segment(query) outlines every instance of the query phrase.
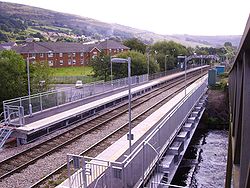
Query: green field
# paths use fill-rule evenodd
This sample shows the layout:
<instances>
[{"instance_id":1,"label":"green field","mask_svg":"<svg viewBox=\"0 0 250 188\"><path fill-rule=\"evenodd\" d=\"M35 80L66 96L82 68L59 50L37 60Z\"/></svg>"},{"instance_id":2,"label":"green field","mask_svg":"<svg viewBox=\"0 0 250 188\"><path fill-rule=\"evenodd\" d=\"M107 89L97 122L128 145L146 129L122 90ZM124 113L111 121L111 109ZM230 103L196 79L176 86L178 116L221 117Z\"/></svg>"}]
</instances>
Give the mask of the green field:
<instances>
[{"instance_id":1,"label":"green field","mask_svg":"<svg viewBox=\"0 0 250 188\"><path fill-rule=\"evenodd\" d=\"M83 67L69 67L55 68L51 68L53 73L53 76L84 76L82 75L88 76L93 74L92 71L92 67L90 66L85 66Z\"/></svg>"},{"instance_id":2,"label":"green field","mask_svg":"<svg viewBox=\"0 0 250 188\"><path fill-rule=\"evenodd\" d=\"M28 34L30 33L34 34L38 32L42 32L40 30L29 27L28 28L27 30L26 30Z\"/></svg>"}]
</instances>

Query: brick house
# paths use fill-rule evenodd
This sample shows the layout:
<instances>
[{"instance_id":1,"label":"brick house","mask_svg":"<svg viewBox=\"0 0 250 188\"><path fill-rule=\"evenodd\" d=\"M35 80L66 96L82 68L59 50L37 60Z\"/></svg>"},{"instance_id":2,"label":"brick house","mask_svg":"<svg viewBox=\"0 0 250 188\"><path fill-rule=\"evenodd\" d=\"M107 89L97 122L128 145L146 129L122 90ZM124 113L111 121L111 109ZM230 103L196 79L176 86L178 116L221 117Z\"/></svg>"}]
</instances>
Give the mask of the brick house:
<instances>
[{"instance_id":1,"label":"brick house","mask_svg":"<svg viewBox=\"0 0 250 188\"><path fill-rule=\"evenodd\" d=\"M11 49L21 54L25 60L29 59L30 62L36 61L39 62L48 62L50 67L56 67L79 66L83 66L89 64L91 58L99 55L102 51L108 55L114 55L121 52L129 50L129 48L118 42L110 40L106 40L97 44L83 44L79 43L61 42L31 42L21 46L16 46Z\"/></svg>"}]
</instances>

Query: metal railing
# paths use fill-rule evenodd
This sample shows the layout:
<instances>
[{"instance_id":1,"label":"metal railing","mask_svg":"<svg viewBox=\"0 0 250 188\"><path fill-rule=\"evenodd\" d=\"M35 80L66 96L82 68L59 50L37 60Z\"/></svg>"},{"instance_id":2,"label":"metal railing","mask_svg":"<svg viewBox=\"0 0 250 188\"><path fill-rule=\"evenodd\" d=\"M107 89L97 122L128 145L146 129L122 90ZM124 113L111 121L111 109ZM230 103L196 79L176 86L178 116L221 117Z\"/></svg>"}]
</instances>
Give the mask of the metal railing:
<instances>
[{"instance_id":1,"label":"metal railing","mask_svg":"<svg viewBox=\"0 0 250 188\"><path fill-rule=\"evenodd\" d=\"M97 78L90 76L54 76L50 78L52 79L54 84L75 84L77 80L81 80L84 83L88 83L98 81L98 78Z\"/></svg>"},{"instance_id":2,"label":"metal railing","mask_svg":"<svg viewBox=\"0 0 250 188\"><path fill-rule=\"evenodd\" d=\"M115 162L103 161L96 159L87 157L83 157L79 156L84 161L85 165L82 169L76 169L82 172L85 180L85 185L82 187L132 187L140 185L144 182L154 167L160 160L168 147L181 128L183 124L189 116L195 106L207 90L207 79L202 78L204 79L200 79L200 84L192 90L188 92L186 96L181 99L157 124L154 128L140 144L129 154L124 161L120 162ZM91 169L91 178L88 173L83 170ZM81 187L79 186L75 186L78 183L75 182L73 187ZM103 169L104 162L106 167L107 168ZM158 185L154 186L150 185L152 187L157 187ZM97 178L96 175L100 175Z\"/></svg>"},{"instance_id":3,"label":"metal railing","mask_svg":"<svg viewBox=\"0 0 250 188\"><path fill-rule=\"evenodd\" d=\"M31 95L30 97L26 96L8 100L3 101L3 105L5 117L5 122L10 122L16 121L16 117L15 119L8 115L12 113L9 111L10 107L23 107L23 113L18 115L18 117L23 117L29 115L29 104L31 104L33 114L42 112L45 110L53 108L73 102L92 96L93 96L113 90L125 87L127 87L128 83L128 78L123 78L115 80L106 82L100 81L87 84L84 84L82 88L75 88L73 87L65 89L58 90L54 90L46 92ZM143 83L148 81L148 74L144 75L136 76L131 77L131 81L132 85ZM24 124L19 124L22 125Z\"/></svg>"},{"instance_id":4,"label":"metal railing","mask_svg":"<svg viewBox=\"0 0 250 188\"><path fill-rule=\"evenodd\" d=\"M1 112L0 115L0 124L4 122L4 112Z\"/></svg>"},{"instance_id":5,"label":"metal railing","mask_svg":"<svg viewBox=\"0 0 250 188\"><path fill-rule=\"evenodd\" d=\"M29 107L31 106L32 111L32 115L63 105L77 101L81 100L88 97L98 95L102 93L109 92L116 89L127 87L128 83L128 78L121 78L123 79L118 79L111 81L106 82L100 81L95 82L86 84L84 84L82 88L69 87L71 88L54 90L36 94L31 95L30 97L28 96L21 97L3 101L3 104L5 123L13 122L17 125L21 126L25 124L24 117L30 115ZM180 68L169 70L165 72L156 73L149 76L147 74L136 76L131 76L131 85L141 84L148 81L172 74L182 71L184 70ZM17 114L17 117L9 116L12 112L9 111L10 107L22 107L22 113ZM194 66L190 66L187 68L194 68ZM22 121L22 124L18 123Z\"/></svg>"}]
</instances>

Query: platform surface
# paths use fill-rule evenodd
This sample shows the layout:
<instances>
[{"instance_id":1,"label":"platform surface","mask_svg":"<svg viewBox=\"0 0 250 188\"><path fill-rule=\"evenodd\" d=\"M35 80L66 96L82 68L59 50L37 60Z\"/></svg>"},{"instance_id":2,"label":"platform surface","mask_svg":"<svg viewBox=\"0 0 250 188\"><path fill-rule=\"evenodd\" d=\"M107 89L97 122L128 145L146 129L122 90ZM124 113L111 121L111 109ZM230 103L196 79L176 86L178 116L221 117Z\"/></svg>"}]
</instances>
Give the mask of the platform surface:
<instances>
[{"instance_id":1,"label":"platform surface","mask_svg":"<svg viewBox=\"0 0 250 188\"><path fill-rule=\"evenodd\" d=\"M80 106L78 106L72 105L73 108L60 112L61 113L48 112L47 116L25 125L17 128L18 131L27 133L42 129L44 128L70 118L82 113L103 105L116 100L120 98L122 98L128 95L128 90L126 90L118 93L112 94L114 95L109 95L105 94L103 97L85 104L80 104ZM167 80L169 80L184 74L184 71L177 73L160 78L146 83L142 85L140 85L131 89L131 94L135 93L158 84ZM196 70L200 68L194 68L192 69L187 70L187 73ZM56 109L52 109L55 111L58 111L57 107ZM49 115L52 114L54 115Z\"/></svg>"},{"instance_id":2,"label":"platform surface","mask_svg":"<svg viewBox=\"0 0 250 188\"><path fill-rule=\"evenodd\" d=\"M185 92L184 90L178 94L165 104L148 117L130 131L134 134L134 139L132 142L132 146L135 147L139 144L141 143L141 139L146 137L144 136L150 133L150 132L158 123L167 114L177 105L179 101L185 97ZM127 139L127 135L125 135L119 139L114 143L97 156L95 159L100 160L99 162L95 162L95 164L104 165L103 161L118 162L122 162L125 157L129 154L129 143ZM203 77L192 84L188 87L186 89L186 94L190 93L193 89L200 85L205 79L205 77ZM59 188L64 188L69 187L68 184L69 184L68 179L63 182L63 183L56 187ZM102 174L101 170L99 173Z\"/></svg>"},{"instance_id":3,"label":"platform surface","mask_svg":"<svg viewBox=\"0 0 250 188\"><path fill-rule=\"evenodd\" d=\"M152 114L135 127L132 129L131 133L134 134L134 139L131 144L135 144L138 141L149 132L149 130L153 127L168 113L176 106L179 101L185 97L185 91L182 91L165 104ZM96 157L98 159L115 162L116 161L123 155L127 152L128 152L129 147L127 137L127 135L126 134ZM187 88L187 94L190 92L202 82L199 80L188 87Z\"/></svg>"}]
</instances>

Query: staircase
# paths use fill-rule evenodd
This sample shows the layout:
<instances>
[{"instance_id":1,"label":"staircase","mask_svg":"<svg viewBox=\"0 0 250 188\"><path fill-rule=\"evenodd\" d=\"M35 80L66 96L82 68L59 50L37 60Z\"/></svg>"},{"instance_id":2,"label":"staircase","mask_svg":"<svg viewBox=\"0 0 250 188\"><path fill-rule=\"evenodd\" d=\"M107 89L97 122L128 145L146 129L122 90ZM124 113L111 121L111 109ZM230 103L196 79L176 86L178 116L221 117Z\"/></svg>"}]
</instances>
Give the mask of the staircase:
<instances>
[{"instance_id":1,"label":"staircase","mask_svg":"<svg viewBox=\"0 0 250 188\"><path fill-rule=\"evenodd\" d=\"M1 149L4 145L6 141L10 136L13 131L12 128L5 126L6 127L1 127L0 130L0 147Z\"/></svg>"}]
</instances>

